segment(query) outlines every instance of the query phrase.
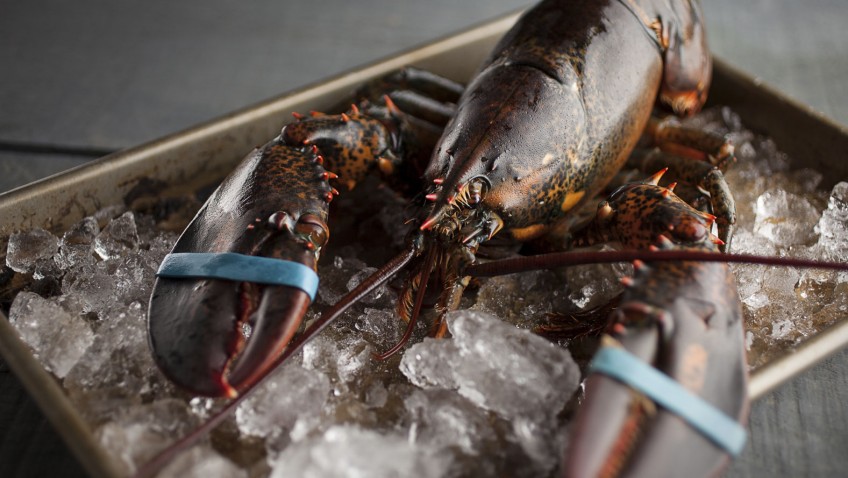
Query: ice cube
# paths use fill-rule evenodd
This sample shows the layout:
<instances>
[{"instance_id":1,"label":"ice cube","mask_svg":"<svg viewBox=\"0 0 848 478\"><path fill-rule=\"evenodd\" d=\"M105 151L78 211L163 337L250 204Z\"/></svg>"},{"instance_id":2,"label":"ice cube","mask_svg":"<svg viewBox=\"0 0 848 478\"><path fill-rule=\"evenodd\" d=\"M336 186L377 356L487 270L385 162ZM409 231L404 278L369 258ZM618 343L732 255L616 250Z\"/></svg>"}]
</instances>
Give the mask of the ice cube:
<instances>
[{"instance_id":1,"label":"ice cube","mask_svg":"<svg viewBox=\"0 0 848 478\"><path fill-rule=\"evenodd\" d=\"M95 238L100 232L99 225L94 217L87 217L76 224L63 234L59 248L59 252L56 257L56 261L63 270L84 262L93 262L93 243Z\"/></svg>"},{"instance_id":2,"label":"ice cube","mask_svg":"<svg viewBox=\"0 0 848 478\"><path fill-rule=\"evenodd\" d=\"M76 266L67 271L62 281L62 291L65 296L79 301L82 305L84 313L104 314L116 306L117 289L118 283L115 279L115 270L119 262L110 260L92 263L84 263Z\"/></svg>"},{"instance_id":3,"label":"ice cube","mask_svg":"<svg viewBox=\"0 0 848 478\"><path fill-rule=\"evenodd\" d=\"M579 309L590 309L598 307L610 301L623 290L621 279L626 276L632 276L633 270L631 264L590 264L566 268L567 281L570 292L568 297ZM605 246L601 251L611 250Z\"/></svg>"},{"instance_id":4,"label":"ice cube","mask_svg":"<svg viewBox=\"0 0 848 478\"><path fill-rule=\"evenodd\" d=\"M546 270L488 278L479 288L473 309L491 313L504 320L522 327L532 327L545 317L545 313L558 310L573 309L567 296L568 286L567 281L560 272Z\"/></svg>"},{"instance_id":5,"label":"ice cube","mask_svg":"<svg viewBox=\"0 0 848 478\"><path fill-rule=\"evenodd\" d=\"M455 389L459 387L455 376L453 367L446 365L460 359L460 350L455 341L441 339L425 338L422 342L414 345L404 352L400 367L403 374L414 384L423 388L444 388Z\"/></svg>"},{"instance_id":6,"label":"ice cube","mask_svg":"<svg viewBox=\"0 0 848 478\"><path fill-rule=\"evenodd\" d=\"M354 325L357 330L361 333L363 338L373 345L380 348L389 348L400 340L406 327L406 323L401 320L393 309L383 309L365 308L364 313L358 317Z\"/></svg>"},{"instance_id":7,"label":"ice cube","mask_svg":"<svg viewBox=\"0 0 848 478\"><path fill-rule=\"evenodd\" d=\"M848 182L841 182L835 185L828 200L828 205L815 227L815 231L820 234L819 240L816 245L817 251L824 258L828 260L844 262L848 261Z\"/></svg>"},{"instance_id":8,"label":"ice cube","mask_svg":"<svg viewBox=\"0 0 848 478\"><path fill-rule=\"evenodd\" d=\"M143 396L150 397L172 392L173 388L161 375L155 365L147 345L146 315L141 303L134 303L119 311L112 311L100 318L96 337L93 343L66 376L64 384L73 400L85 411L86 415L100 420L111 419L124 407L132 403L140 403Z\"/></svg>"},{"instance_id":9,"label":"ice cube","mask_svg":"<svg viewBox=\"0 0 848 478\"><path fill-rule=\"evenodd\" d=\"M366 264L360 260L353 257L347 257L337 256L333 258L333 263L329 265L323 264L319 264L319 275L322 279L318 292L318 301L325 304L334 304L346 294L349 290L348 285L351 277L355 275L362 270L367 268Z\"/></svg>"},{"instance_id":10,"label":"ice cube","mask_svg":"<svg viewBox=\"0 0 848 478\"><path fill-rule=\"evenodd\" d=\"M818 210L804 197L783 190L771 189L761 195L757 200L755 208L756 218L754 228L755 233L768 239L780 247L786 247L800 245L807 245L815 242L816 238L813 228L819 215Z\"/></svg>"},{"instance_id":11,"label":"ice cube","mask_svg":"<svg viewBox=\"0 0 848 478\"><path fill-rule=\"evenodd\" d=\"M157 475L160 478L247 478L248 473L229 460L225 458L208 446L196 446L181 454Z\"/></svg>"},{"instance_id":12,"label":"ice cube","mask_svg":"<svg viewBox=\"0 0 848 478\"><path fill-rule=\"evenodd\" d=\"M359 478L363 477L376 478L391 478L411 476L423 478L432 478L444 476L449 463L443 456L437 456L431 448L422 446L413 446L405 436L392 433L380 433L351 426L336 426L329 428L322 436L292 444L272 463L272 478L286 478L296 476L314 478Z\"/></svg>"},{"instance_id":13,"label":"ice cube","mask_svg":"<svg viewBox=\"0 0 848 478\"><path fill-rule=\"evenodd\" d=\"M98 255L103 259L107 259L119 257L127 251L137 249L139 240L134 213L129 211L108 223L96 237L94 243L94 248Z\"/></svg>"},{"instance_id":14,"label":"ice cube","mask_svg":"<svg viewBox=\"0 0 848 478\"><path fill-rule=\"evenodd\" d=\"M39 359L45 364L47 369L59 378L63 378L79 360L94 341L94 335L88 323L81 317L70 314L53 299L45 299L34 293L21 291L16 297L11 306L9 317L10 322L17 330L23 340L30 345Z\"/></svg>"},{"instance_id":15,"label":"ice cube","mask_svg":"<svg viewBox=\"0 0 848 478\"><path fill-rule=\"evenodd\" d=\"M13 233L9 238L6 257L6 265L17 272L31 274L37 279L58 274L58 269L53 259L59 248L59 239L48 231L40 228L36 228L31 230Z\"/></svg>"},{"instance_id":16,"label":"ice cube","mask_svg":"<svg viewBox=\"0 0 848 478\"><path fill-rule=\"evenodd\" d=\"M417 390L405 399L405 406L414 426L414 442L447 449L454 446L467 455L477 455L483 446L484 442L497 440L495 434L490 424L488 414L463 397L449 390L435 388L426 390Z\"/></svg>"},{"instance_id":17,"label":"ice cube","mask_svg":"<svg viewBox=\"0 0 848 478\"><path fill-rule=\"evenodd\" d=\"M95 433L96 438L104 448L114 456L118 457L127 474L134 472L139 465L144 463L171 444L175 438L183 436L197 425L197 420L191 414L186 404L178 399L165 399L127 409L114 421L109 422L100 427Z\"/></svg>"},{"instance_id":18,"label":"ice cube","mask_svg":"<svg viewBox=\"0 0 848 478\"><path fill-rule=\"evenodd\" d=\"M295 363L291 363L278 370L258 389L237 408L236 415L239 430L246 435L265 437L278 430L291 430L298 421L312 422L320 415L331 391L330 382L326 375L318 371L306 369Z\"/></svg>"},{"instance_id":19,"label":"ice cube","mask_svg":"<svg viewBox=\"0 0 848 478\"><path fill-rule=\"evenodd\" d=\"M367 342L361 338L355 337L345 340L338 340L323 335L317 337L305 345L303 349L303 366L308 369L320 371L334 384L336 394L346 393L350 386L355 386L357 380L367 368L371 359L371 349Z\"/></svg>"},{"instance_id":20,"label":"ice cube","mask_svg":"<svg viewBox=\"0 0 848 478\"><path fill-rule=\"evenodd\" d=\"M424 386L449 386L452 378L460 394L483 408L494 411L509 419L519 417L552 417L561 411L577 386L580 374L568 351L556 346L526 330L518 329L484 312L460 310L447 314L448 326L453 336L453 346L432 340L427 340L410 348L402 360L402 370L412 382ZM440 361L445 370L450 363L450 371L439 371L435 364Z\"/></svg>"}]
</instances>

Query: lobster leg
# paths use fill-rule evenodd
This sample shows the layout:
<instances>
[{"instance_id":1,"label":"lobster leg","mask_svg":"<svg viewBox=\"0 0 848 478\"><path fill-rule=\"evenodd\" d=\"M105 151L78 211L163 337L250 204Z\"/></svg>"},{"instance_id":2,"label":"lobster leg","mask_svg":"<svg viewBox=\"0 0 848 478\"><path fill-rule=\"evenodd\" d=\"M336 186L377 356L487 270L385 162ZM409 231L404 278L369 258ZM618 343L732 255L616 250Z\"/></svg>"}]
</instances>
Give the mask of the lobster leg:
<instances>
[{"instance_id":1,"label":"lobster leg","mask_svg":"<svg viewBox=\"0 0 848 478\"><path fill-rule=\"evenodd\" d=\"M681 128L679 131L697 138L698 141L690 141L705 149L698 150L692 149L687 145L682 148L673 147L681 143L663 143L659 149L641 150L634 151L630 159L631 164L636 164L643 171L653 171L668 168L669 176L675 180L693 186L698 189L687 196L691 205L704 198L703 191L708 195L708 210L715 214L718 228L718 236L725 244L720 247L721 252L729 252L736 221L736 204L722 171L733 161L733 147L724 139L716 135L695 130L685 130ZM686 156L665 151L663 147L685 154ZM702 151L712 151L706 154Z\"/></svg>"},{"instance_id":2,"label":"lobster leg","mask_svg":"<svg viewBox=\"0 0 848 478\"><path fill-rule=\"evenodd\" d=\"M464 89L464 85L427 71L411 67L407 67L387 76L367 84L357 91L358 98L373 101L387 94L402 110L414 115L413 111L403 106L408 106L403 100L409 93L413 93L420 97L426 98L430 101L445 104L456 104Z\"/></svg>"}]
</instances>

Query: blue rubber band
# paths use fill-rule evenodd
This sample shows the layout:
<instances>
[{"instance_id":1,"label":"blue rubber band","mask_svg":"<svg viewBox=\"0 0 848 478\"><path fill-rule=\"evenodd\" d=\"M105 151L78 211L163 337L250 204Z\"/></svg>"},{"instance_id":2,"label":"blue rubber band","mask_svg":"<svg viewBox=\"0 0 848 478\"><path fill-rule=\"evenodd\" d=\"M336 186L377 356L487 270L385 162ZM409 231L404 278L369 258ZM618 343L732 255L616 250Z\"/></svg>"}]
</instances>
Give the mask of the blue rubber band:
<instances>
[{"instance_id":1,"label":"blue rubber band","mask_svg":"<svg viewBox=\"0 0 848 478\"><path fill-rule=\"evenodd\" d=\"M313 300L318 287L318 275L310 268L297 262L233 253L171 253L166 256L159 268L156 276L170 278L209 278L274 285L290 286L303 290Z\"/></svg>"},{"instance_id":2,"label":"blue rubber band","mask_svg":"<svg viewBox=\"0 0 848 478\"><path fill-rule=\"evenodd\" d=\"M661 406L677 415L702 434L734 457L738 455L744 447L747 437L747 431L734 420L663 373L646 364L634 355L621 348L607 346L600 349L593 359L589 371L604 374L618 380L642 393Z\"/></svg>"}]
</instances>

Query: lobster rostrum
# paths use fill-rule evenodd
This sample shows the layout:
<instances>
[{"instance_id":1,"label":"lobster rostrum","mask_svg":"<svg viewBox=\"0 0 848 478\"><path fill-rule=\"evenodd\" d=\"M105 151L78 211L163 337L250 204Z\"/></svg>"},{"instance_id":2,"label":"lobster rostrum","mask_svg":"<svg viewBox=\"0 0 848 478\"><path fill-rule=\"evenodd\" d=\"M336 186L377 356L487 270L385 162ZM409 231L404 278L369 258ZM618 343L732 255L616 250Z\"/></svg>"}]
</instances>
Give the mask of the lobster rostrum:
<instances>
[{"instance_id":1,"label":"lobster rostrum","mask_svg":"<svg viewBox=\"0 0 848 478\"><path fill-rule=\"evenodd\" d=\"M424 301L424 292L432 275L443 287L437 307L441 313L455 308L472 275L482 274L475 255L495 237L516 244L567 233L578 244L614 239L632 248L660 247L690 258L730 246L736 210L719 168L732 160L733 149L722 137L680 127L674 121L651 118L657 100L682 116L694 114L704 103L712 69L698 5L692 1L614 0L546 0L527 12L504 37L467 87L411 69L363 90L364 100L342 115L297 115L276 139L252 152L211 197L178 241L171 255L233 254L236 270L266 267L252 258L272 258L285 265L280 275L309 276L302 269L314 270L328 237L329 204L339 189L352 188L373 170L425 207L412 221L408 248L297 336L314 291L300 281L270 280L254 275L208 273L217 266L192 262L191 272L161 273L150 300L150 343L158 365L169 378L192 393L242 398L269 371L369 290L408 266L414 266L401 292L398 314L410 323L403 340L380 358L396 353L408 338ZM721 395L714 405L736 420L745 415L745 369L736 294L726 266L689 261L643 267L623 301L607 342L625 347L709 400ZM648 400L605 378L592 377L588 389L611 390L587 408L578 422L588 444L574 446L568 468L576 476L609 475L621 471L647 472L638 465L623 465L638 450L660 448L658 436L704 438L663 412L649 428L642 419L653 414ZM655 183L625 187L613 194L584 233L575 231L569 214L602 192L630 156L643 134L663 151L644 160L648 168L658 160L668 164L677 178L707 192L713 215L696 211ZM714 348L731 343L739 346L695 378L706 357L688 352L698 344L712 360ZM726 452L713 449L704 453L702 472L713 471ZM605 413L613 413L622 426L586 431ZM444 335L445 327L438 320L433 335ZM373 92L383 87L391 92L382 99ZM663 283L661 294L649 286ZM706 298L690 302L677 296ZM709 233L715 221L719 236ZM649 444L636 445L639 435Z\"/></svg>"}]
</instances>

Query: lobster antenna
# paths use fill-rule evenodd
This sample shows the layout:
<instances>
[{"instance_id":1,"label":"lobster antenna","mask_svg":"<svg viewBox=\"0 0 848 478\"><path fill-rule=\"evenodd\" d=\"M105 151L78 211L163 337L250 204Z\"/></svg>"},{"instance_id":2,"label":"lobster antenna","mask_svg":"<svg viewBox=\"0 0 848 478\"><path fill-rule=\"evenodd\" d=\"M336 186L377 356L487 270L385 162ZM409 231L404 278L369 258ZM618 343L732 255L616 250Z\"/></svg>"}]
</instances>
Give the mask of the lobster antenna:
<instances>
[{"instance_id":1,"label":"lobster antenna","mask_svg":"<svg viewBox=\"0 0 848 478\"><path fill-rule=\"evenodd\" d=\"M239 396L232 400L225 406L214 414L206 421L164 450L156 455L138 469L131 477L136 478L150 477L157 473L175 458L178 454L192 446L229 416L238 406L257 387L275 370L291 356L296 353L310 340L338 317L353 304L388 280L409 263L418 251L415 247L409 247L367 278L329 309L298 336L262 375L251 384L239 390Z\"/></svg>"},{"instance_id":2,"label":"lobster antenna","mask_svg":"<svg viewBox=\"0 0 848 478\"><path fill-rule=\"evenodd\" d=\"M621 251L604 251L562 252L508 259L473 265L466 268L464 274L479 277L490 277L534 270L547 269L568 266L602 263L630 262L636 260L649 261L689 261L742 263L839 270L844 271L848 270L848 264L838 262L810 260L784 257L775 257L741 254L728 254L713 252L674 250L651 251L647 250L625 250Z\"/></svg>"},{"instance_id":3,"label":"lobster antenna","mask_svg":"<svg viewBox=\"0 0 848 478\"><path fill-rule=\"evenodd\" d=\"M405 332L400 341L387 351L381 354L373 354L374 359L381 361L386 360L402 349L405 344L407 344L411 337L420 314L430 274L434 267L436 256L435 248L431 248L428 254L424 269L421 276L420 285L416 295L412 315L407 325Z\"/></svg>"}]
</instances>

